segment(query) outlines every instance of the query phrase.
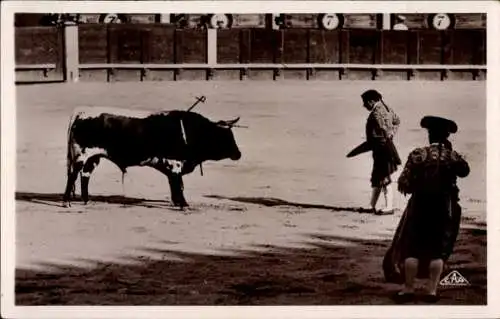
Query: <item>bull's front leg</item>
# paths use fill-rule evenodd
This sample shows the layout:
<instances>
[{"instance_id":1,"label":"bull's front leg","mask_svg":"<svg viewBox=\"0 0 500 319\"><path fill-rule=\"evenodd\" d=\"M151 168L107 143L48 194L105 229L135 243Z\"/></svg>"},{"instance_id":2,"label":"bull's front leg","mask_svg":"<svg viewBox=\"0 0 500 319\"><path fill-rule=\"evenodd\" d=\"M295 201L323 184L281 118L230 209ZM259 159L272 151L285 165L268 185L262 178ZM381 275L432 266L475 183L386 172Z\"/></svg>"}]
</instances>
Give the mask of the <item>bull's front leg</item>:
<instances>
[{"instance_id":1,"label":"bull's front leg","mask_svg":"<svg viewBox=\"0 0 500 319\"><path fill-rule=\"evenodd\" d=\"M168 178L171 196L172 201L175 206L179 206L181 209L189 206L184 196L184 188L182 176L183 175L182 168L182 163L178 161L171 161L164 159L153 158L143 162L142 165L147 165L154 168L164 174Z\"/></svg>"},{"instance_id":2,"label":"bull's front leg","mask_svg":"<svg viewBox=\"0 0 500 319\"><path fill-rule=\"evenodd\" d=\"M184 188L182 176L180 173L171 173L167 174L167 178L168 177L171 194L172 201L175 205L180 207L181 209L189 206L184 196Z\"/></svg>"},{"instance_id":3,"label":"bull's front leg","mask_svg":"<svg viewBox=\"0 0 500 319\"><path fill-rule=\"evenodd\" d=\"M171 195L174 205L178 206L182 209L189 206L185 199L184 194L184 187L182 178L184 167L185 162L182 162L173 160L166 162L166 167L168 167L169 174L167 174L171 191Z\"/></svg>"}]
</instances>

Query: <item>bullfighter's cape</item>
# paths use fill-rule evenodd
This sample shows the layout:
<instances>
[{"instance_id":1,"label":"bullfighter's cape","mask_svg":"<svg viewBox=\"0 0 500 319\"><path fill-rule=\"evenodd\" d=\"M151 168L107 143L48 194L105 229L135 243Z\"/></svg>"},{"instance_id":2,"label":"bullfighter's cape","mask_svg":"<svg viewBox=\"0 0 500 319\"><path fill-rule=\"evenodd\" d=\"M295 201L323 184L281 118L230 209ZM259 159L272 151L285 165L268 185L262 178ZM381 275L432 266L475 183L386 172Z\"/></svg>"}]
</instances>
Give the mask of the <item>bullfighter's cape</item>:
<instances>
[{"instance_id":1,"label":"bullfighter's cape","mask_svg":"<svg viewBox=\"0 0 500 319\"><path fill-rule=\"evenodd\" d=\"M446 262L451 254L458 235L462 210L459 204L459 190L456 184L456 177L466 177L470 171L468 164L461 155L452 150L452 145L448 140L444 142L413 150L408 157L404 170L398 180L398 190L404 194L412 194L407 204L394 235L392 243L383 260L383 269L385 278L389 282L400 283L404 281L404 258L410 255L410 251L415 249L424 239L429 241L424 245L435 245L435 247L426 246L426 249L431 250L435 248L439 249L439 258ZM429 278L428 267L431 258L437 258L436 251L428 253L420 252L419 263L418 278ZM442 197L441 203L431 201ZM428 197L428 193L438 195ZM433 226L439 227L437 231ZM430 233L426 233L428 229Z\"/></svg>"},{"instance_id":2,"label":"bullfighter's cape","mask_svg":"<svg viewBox=\"0 0 500 319\"><path fill-rule=\"evenodd\" d=\"M388 282L401 284L405 281L404 264L404 256L407 243L414 216L414 209L415 199L411 196L401 218L395 233L390 247L386 253L383 260L383 269L385 280ZM453 249L453 246L458 236L462 209L458 202L454 201L451 204L452 219L449 226L446 230L449 239L445 249L445 254L449 257ZM429 278L429 264L430 260L424 260L419 262L419 266L417 278L424 279Z\"/></svg>"},{"instance_id":3,"label":"bullfighter's cape","mask_svg":"<svg viewBox=\"0 0 500 319\"><path fill-rule=\"evenodd\" d=\"M385 154L390 154L388 158L392 158L396 162L400 162L396 148L393 142L393 138L400 123L400 120L396 113L391 109L382 101L375 106L368 117L365 129L366 137L366 141L357 146L348 153L346 157L350 158L366 152L380 150L382 149Z\"/></svg>"},{"instance_id":4,"label":"bullfighter's cape","mask_svg":"<svg viewBox=\"0 0 500 319\"><path fill-rule=\"evenodd\" d=\"M372 146L366 141L357 146L347 154L347 156L348 158L353 157L358 155L372 150Z\"/></svg>"},{"instance_id":5,"label":"bullfighter's cape","mask_svg":"<svg viewBox=\"0 0 500 319\"><path fill-rule=\"evenodd\" d=\"M364 142L360 144L350 151L347 155L348 158L354 157L358 155L366 152L373 151L375 147L374 148L373 144L367 141L364 141ZM400 162L399 156L397 152L396 148L392 140L393 139L389 139L381 146L395 158L397 158L397 162L401 163Z\"/></svg>"}]
</instances>

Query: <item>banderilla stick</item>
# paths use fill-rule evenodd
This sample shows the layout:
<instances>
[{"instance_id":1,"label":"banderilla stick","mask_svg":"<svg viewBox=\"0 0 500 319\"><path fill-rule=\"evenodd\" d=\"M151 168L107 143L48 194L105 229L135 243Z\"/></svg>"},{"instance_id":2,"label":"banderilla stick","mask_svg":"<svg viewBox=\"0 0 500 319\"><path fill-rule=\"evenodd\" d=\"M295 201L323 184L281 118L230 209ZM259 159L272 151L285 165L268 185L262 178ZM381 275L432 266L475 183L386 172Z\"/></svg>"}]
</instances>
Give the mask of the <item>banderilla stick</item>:
<instances>
[{"instance_id":1,"label":"banderilla stick","mask_svg":"<svg viewBox=\"0 0 500 319\"><path fill-rule=\"evenodd\" d=\"M240 128L249 128L248 126L235 124L231 125L227 124L222 124L224 125L231 128L235 127Z\"/></svg>"},{"instance_id":2,"label":"banderilla stick","mask_svg":"<svg viewBox=\"0 0 500 319\"><path fill-rule=\"evenodd\" d=\"M188 112L190 112L195 106L201 102L204 103L206 101L206 97L204 95L200 97L196 97L197 100L195 102L187 111Z\"/></svg>"},{"instance_id":3,"label":"banderilla stick","mask_svg":"<svg viewBox=\"0 0 500 319\"><path fill-rule=\"evenodd\" d=\"M200 97L196 97L197 100L195 102L187 111L188 112L190 112L195 106L201 102L204 103L206 101L206 97L204 95ZM200 172L203 177L203 170L201 162L200 164Z\"/></svg>"}]
</instances>

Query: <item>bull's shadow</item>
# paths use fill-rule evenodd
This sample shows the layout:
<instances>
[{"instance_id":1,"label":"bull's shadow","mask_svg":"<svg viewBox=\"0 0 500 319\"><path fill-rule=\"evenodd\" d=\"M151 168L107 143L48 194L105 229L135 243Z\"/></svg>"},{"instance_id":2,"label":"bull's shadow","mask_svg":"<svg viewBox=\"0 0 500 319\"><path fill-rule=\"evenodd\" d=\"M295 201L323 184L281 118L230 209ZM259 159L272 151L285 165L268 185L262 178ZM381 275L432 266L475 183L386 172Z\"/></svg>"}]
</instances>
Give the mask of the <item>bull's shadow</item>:
<instances>
[{"instance_id":1,"label":"bull's shadow","mask_svg":"<svg viewBox=\"0 0 500 319\"><path fill-rule=\"evenodd\" d=\"M299 208L312 209L319 209L335 211L344 211L360 213L374 213L371 209L360 207L347 207L335 206L319 204L301 203L297 202L292 202L281 199L269 197L227 197L216 195L206 195L207 198L219 199L235 201L239 202L252 204L263 205L268 207L285 206L290 206Z\"/></svg>"},{"instance_id":2,"label":"bull's shadow","mask_svg":"<svg viewBox=\"0 0 500 319\"><path fill-rule=\"evenodd\" d=\"M141 198L128 197L120 195L94 195L90 197L90 201L102 203L123 205L128 206L137 206L149 208L165 208L174 209L170 201L166 200L157 200ZM57 207L62 207L63 199L63 194L57 193L44 193L22 192L16 192L15 197L16 200ZM74 199L74 203L81 203L81 195L76 195Z\"/></svg>"}]
</instances>

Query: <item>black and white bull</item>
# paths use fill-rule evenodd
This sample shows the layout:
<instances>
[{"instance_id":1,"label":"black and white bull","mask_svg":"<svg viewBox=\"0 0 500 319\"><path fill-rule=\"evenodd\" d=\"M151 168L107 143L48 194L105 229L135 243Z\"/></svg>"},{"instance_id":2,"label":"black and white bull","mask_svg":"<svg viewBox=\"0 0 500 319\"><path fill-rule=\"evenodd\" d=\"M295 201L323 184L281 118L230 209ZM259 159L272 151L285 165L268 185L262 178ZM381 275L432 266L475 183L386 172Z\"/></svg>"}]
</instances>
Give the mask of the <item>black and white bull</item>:
<instances>
[{"instance_id":1,"label":"black and white bull","mask_svg":"<svg viewBox=\"0 0 500 319\"><path fill-rule=\"evenodd\" d=\"M184 207L188 205L184 197L182 176L191 173L196 166L208 160L218 161L225 159L240 160L241 153L235 141L231 128L239 119L214 122L197 113L176 110L153 113L141 113L129 110L91 107L75 110L70 122L68 132L67 173L67 182L63 200L66 207L70 206L71 193L75 193L75 183L80 172L81 174L81 196L84 203L89 201L88 188L90 176L99 163L101 158L106 158L119 167L124 175L128 167L137 166L151 167L166 175L169 181L172 202L176 206Z\"/></svg>"}]
</instances>

